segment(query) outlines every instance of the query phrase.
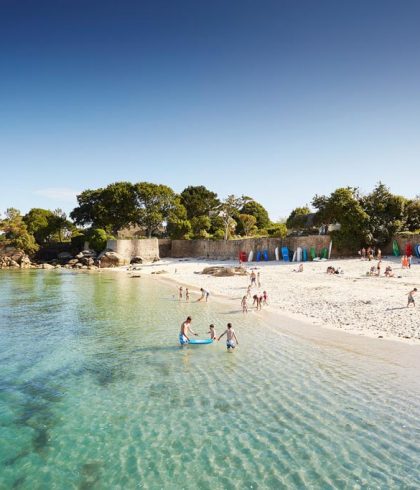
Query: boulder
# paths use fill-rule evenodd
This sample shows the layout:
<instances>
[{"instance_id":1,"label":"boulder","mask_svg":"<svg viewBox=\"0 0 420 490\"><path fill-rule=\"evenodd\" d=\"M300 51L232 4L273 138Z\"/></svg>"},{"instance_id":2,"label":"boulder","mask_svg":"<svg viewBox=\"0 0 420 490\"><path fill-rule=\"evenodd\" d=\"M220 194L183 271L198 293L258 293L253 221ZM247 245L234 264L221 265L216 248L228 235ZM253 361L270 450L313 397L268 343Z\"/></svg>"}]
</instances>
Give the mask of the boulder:
<instances>
[{"instance_id":1,"label":"boulder","mask_svg":"<svg viewBox=\"0 0 420 490\"><path fill-rule=\"evenodd\" d=\"M31 267L31 262L28 256L27 255L23 255L20 261L20 267L23 268L27 268Z\"/></svg>"},{"instance_id":2,"label":"boulder","mask_svg":"<svg viewBox=\"0 0 420 490\"><path fill-rule=\"evenodd\" d=\"M137 256L133 257L130 261L130 264L142 264L143 262L143 258L139 256Z\"/></svg>"},{"instance_id":3,"label":"boulder","mask_svg":"<svg viewBox=\"0 0 420 490\"><path fill-rule=\"evenodd\" d=\"M41 267L42 269L51 270L49 269L54 269L54 266L50 264L46 263L43 263Z\"/></svg>"},{"instance_id":4,"label":"boulder","mask_svg":"<svg viewBox=\"0 0 420 490\"><path fill-rule=\"evenodd\" d=\"M121 266L126 265L128 264L128 260L123 258L122 256L115 252L111 251L103 251L98 257L98 261L100 265L101 268L113 267L117 267Z\"/></svg>"},{"instance_id":5,"label":"boulder","mask_svg":"<svg viewBox=\"0 0 420 490\"><path fill-rule=\"evenodd\" d=\"M73 255L69 252L60 252L57 257L61 261L65 261L69 260L73 258Z\"/></svg>"}]
</instances>

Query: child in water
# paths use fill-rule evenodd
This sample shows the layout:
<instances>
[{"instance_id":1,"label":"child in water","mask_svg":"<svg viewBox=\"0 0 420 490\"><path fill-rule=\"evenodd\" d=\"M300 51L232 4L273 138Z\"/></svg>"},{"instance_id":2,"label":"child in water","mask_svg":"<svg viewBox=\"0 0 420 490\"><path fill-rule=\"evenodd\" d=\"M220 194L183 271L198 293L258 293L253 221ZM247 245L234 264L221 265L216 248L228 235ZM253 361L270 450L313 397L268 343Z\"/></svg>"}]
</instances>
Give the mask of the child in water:
<instances>
[{"instance_id":1,"label":"child in water","mask_svg":"<svg viewBox=\"0 0 420 490\"><path fill-rule=\"evenodd\" d=\"M217 338L214 324L212 324L209 326L209 330L210 329L208 333L210 334L210 339L215 340L217 339L215 338Z\"/></svg>"},{"instance_id":2,"label":"child in water","mask_svg":"<svg viewBox=\"0 0 420 490\"><path fill-rule=\"evenodd\" d=\"M221 334L217 340L220 341L220 340L226 333L227 337L227 341L226 342L228 352L229 350L230 349L235 349L236 345L239 345L239 343L234 330L231 323L227 323L227 329ZM235 342L236 340L236 344L235 346Z\"/></svg>"},{"instance_id":3,"label":"child in water","mask_svg":"<svg viewBox=\"0 0 420 490\"><path fill-rule=\"evenodd\" d=\"M247 301L247 297L246 295L242 297L241 304L243 313L247 313L248 312Z\"/></svg>"}]
</instances>

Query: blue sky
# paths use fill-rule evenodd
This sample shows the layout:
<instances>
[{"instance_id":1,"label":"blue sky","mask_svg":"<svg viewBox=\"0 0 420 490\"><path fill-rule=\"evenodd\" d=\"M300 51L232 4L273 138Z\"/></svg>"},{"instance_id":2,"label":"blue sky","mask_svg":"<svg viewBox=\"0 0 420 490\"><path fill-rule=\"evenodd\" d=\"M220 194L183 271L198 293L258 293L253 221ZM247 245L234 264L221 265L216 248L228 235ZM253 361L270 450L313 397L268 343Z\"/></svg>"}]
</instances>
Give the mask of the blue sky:
<instances>
[{"instance_id":1,"label":"blue sky","mask_svg":"<svg viewBox=\"0 0 420 490\"><path fill-rule=\"evenodd\" d=\"M267 207L273 220L287 215L292 208L309 202L314 194L328 193L340 186L353 185L367 192L381 179L395 192L412 198L419 192L420 140L420 1L247 1L96 1L82 0L26 1L2 0L0 24L0 211L12 206L26 212L32 207L72 209L76 205L75 194L83 189L100 187L119 180L162 182L179 192L188 185L205 185L223 197L230 193L250 195Z\"/></svg>"}]
</instances>

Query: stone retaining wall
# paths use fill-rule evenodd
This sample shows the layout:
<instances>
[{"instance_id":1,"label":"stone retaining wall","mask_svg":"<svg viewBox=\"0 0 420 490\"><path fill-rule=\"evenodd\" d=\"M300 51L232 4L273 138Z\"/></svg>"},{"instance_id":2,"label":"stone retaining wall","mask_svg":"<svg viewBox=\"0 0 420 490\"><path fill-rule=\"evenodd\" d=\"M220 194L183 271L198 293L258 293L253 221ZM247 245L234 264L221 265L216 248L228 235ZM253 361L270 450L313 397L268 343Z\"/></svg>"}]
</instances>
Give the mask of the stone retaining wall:
<instances>
[{"instance_id":1,"label":"stone retaining wall","mask_svg":"<svg viewBox=\"0 0 420 490\"><path fill-rule=\"evenodd\" d=\"M125 259L130 260L135 257L140 257L146 261L152 261L157 258L159 258L159 246L157 238L153 238L149 239L118 240L107 240L107 249L111 250L119 254Z\"/></svg>"},{"instance_id":2,"label":"stone retaining wall","mask_svg":"<svg viewBox=\"0 0 420 490\"><path fill-rule=\"evenodd\" d=\"M269 260L275 260L275 247L287 246L294 251L299 246L308 249L314 245L318 253L324 247L328 247L330 242L330 237L325 235L314 235L316 236L294 237L290 237L285 239L275 238L254 238L239 240L220 241L208 240L172 240L171 249L171 257L178 258L188 257L197 258L203 258L223 260L237 260L240 252L243 251L248 255L251 250L256 254L257 252L267 250L269 256Z\"/></svg>"}]
</instances>

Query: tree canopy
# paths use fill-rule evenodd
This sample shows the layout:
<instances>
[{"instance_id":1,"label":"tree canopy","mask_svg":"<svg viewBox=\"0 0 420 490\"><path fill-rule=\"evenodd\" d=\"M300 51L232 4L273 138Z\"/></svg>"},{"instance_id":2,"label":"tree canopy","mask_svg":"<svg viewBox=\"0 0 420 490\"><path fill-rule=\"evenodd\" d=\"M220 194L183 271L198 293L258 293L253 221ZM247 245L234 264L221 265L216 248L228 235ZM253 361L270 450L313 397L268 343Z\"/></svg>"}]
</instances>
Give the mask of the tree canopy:
<instances>
[{"instance_id":1,"label":"tree canopy","mask_svg":"<svg viewBox=\"0 0 420 490\"><path fill-rule=\"evenodd\" d=\"M190 220L196 217L203 216L209 216L211 212L215 210L220 204L217 194L209 190L203 186L189 186L182 191L180 195L182 205L187 209L187 218Z\"/></svg>"}]
</instances>

